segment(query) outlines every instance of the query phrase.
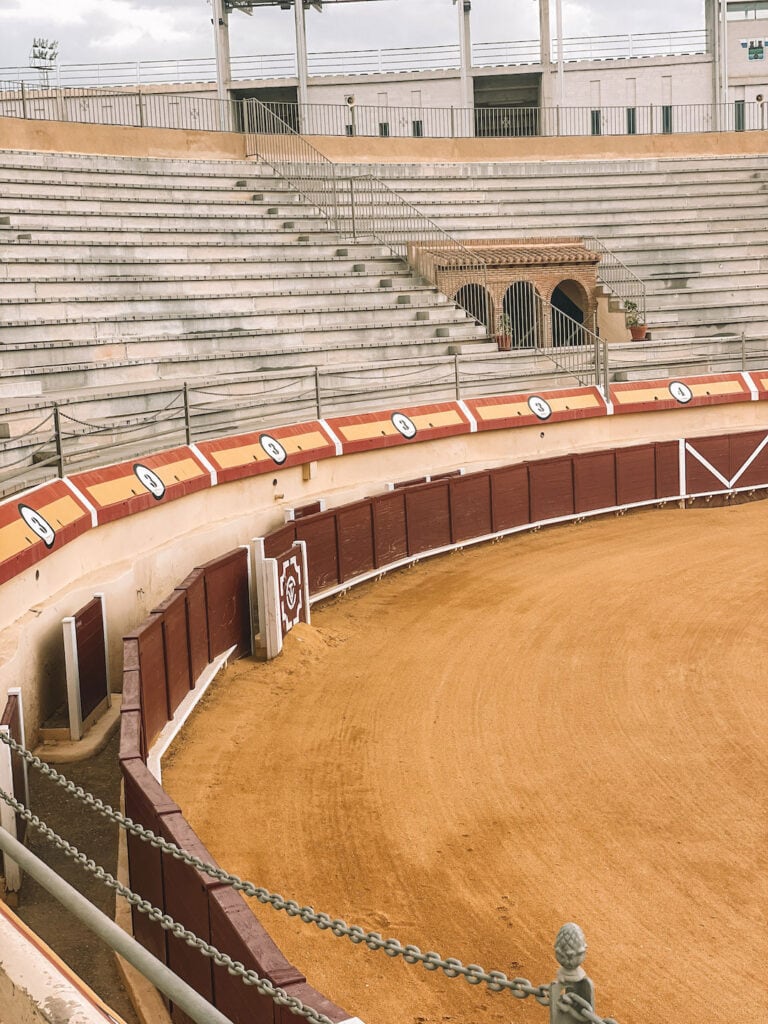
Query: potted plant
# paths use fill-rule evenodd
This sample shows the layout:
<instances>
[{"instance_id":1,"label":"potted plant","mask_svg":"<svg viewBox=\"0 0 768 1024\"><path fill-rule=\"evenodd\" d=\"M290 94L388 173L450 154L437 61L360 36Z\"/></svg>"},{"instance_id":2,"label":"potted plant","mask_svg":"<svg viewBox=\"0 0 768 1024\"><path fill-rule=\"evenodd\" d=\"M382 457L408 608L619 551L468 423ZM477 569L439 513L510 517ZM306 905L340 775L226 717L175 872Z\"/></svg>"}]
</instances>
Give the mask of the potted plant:
<instances>
[{"instance_id":1,"label":"potted plant","mask_svg":"<svg viewBox=\"0 0 768 1024\"><path fill-rule=\"evenodd\" d=\"M505 351L511 349L512 324L511 319L508 313L505 312L500 315L498 323L498 331L496 334L496 338L498 349Z\"/></svg>"},{"instance_id":2,"label":"potted plant","mask_svg":"<svg viewBox=\"0 0 768 1024\"><path fill-rule=\"evenodd\" d=\"M632 300L624 300L625 321L628 328L629 328L632 340L637 341L645 339L647 332L647 327L645 319L636 302Z\"/></svg>"}]
</instances>

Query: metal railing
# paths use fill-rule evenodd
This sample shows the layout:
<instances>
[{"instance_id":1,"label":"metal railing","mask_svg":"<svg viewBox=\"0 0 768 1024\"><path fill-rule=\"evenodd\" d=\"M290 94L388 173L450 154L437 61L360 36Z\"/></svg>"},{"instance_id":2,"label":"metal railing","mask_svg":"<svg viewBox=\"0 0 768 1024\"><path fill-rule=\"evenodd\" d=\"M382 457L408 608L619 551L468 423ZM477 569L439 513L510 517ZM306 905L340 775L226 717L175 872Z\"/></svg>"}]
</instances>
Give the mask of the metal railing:
<instances>
[{"instance_id":1,"label":"metal railing","mask_svg":"<svg viewBox=\"0 0 768 1024\"><path fill-rule=\"evenodd\" d=\"M647 302L646 285L620 258L601 241L593 236L583 236L581 241L586 248L600 256L600 262L597 267L597 281L624 303L631 301L635 305L644 323L647 310Z\"/></svg>"},{"instance_id":2,"label":"metal railing","mask_svg":"<svg viewBox=\"0 0 768 1024\"><path fill-rule=\"evenodd\" d=\"M428 264L423 257L427 246L435 246L450 253L457 269L471 270L481 285L487 286L486 262L372 174L356 173L331 161L274 112L258 100L247 100L244 110L245 123L249 130L246 142L246 153L266 163L305 200L324 215L330 229L352 240L371 239L380 243L401 259L407 259L421 276L430 279ZM490 322L487 314L477 319L489 328ZM468 313L474 316L475 310L459 301Z\"/></svg>"},{"instance_id":3,"label":"metal railing","mask_svg":"<svg viewBox=\"0 0 768 1024\"><path fill-rule=\"evenodd\" d=\"M0 80L0 116L96 124L275 134L298 132L310 136L333 136L439 138L497 138L655 135L764 130L768 128L768 101L737 101L726 104L651 105L586 107L495 106L463 107L369 105L365 104L265 103L254 100L219 101L215 96L124 89L46 88Z\"/></svg>"},{"instance_id":4,"label":"metal railing","mask_svg":"<svg viewBox=\"0 0 768 1024\"><path fill-rule=\"evenodd\" d=\"M55 85L68 87L198 82L216 81L216 63L213 57L172 60L125 61L105 63L56 64L52 71ZM363 49L308 53L309 72L313 76L378 73L459 68L460 50L458 43L431 46ZM702 54L706 52L706 32L702 29L565 38L562 54L567 61L598 60ZM472 48L473 65L477 67L540 64L540 45L537 39L528 40L475 43ZM231 58L232 77L236 82L296 76L296 61L293 51L266 54L235 56ZM33 82L34 71L26 66L0 68L0 80Z\"/></svg>"},{"instance_id":5,"label":"metal railing","mask_svg":"<svg viewBox=\"0 0 768 1024\"><path fill-rule=\"evenodd\" d=\"M475 354L444 356L341 367L302 367L224 378L211 385L150 389L105 399L95 395L23 412L0 411L13 436L0 442L0 495L10 495L44 480L127 459L175 445L327 416L431 402L572 387L579 383L609 387L613 379L647 379L768 368L768 337L736 337L607 344L563 312L554 314L542 303L533 301L528 311L528 325L524 327L522 310L515 325L510 315L510 350L489 359ZM105 402L112 411L105 415Z\"/></svg>"}]
</instances>

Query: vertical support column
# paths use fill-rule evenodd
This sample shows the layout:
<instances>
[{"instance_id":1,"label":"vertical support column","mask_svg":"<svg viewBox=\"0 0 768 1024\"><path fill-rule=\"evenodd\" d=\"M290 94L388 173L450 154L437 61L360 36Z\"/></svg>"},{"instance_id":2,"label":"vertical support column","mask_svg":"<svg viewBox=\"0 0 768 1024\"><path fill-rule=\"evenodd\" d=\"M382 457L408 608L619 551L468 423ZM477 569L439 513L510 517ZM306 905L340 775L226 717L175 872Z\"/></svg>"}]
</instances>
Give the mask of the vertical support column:
<instances>
[{"instance_id":1,"label":"vertical support column","mask_svg":"<svg viewBox=\"0 0 768 1024\"><path fill-rule=\"evenodd\" d=\"M297 70L298 86L299 122L298 129L302 133L305 129L305 121L307 114L306 106L308 102L308 60L305 13L303 0L294 0Z\"/></svg>"},{"instance_id":2,"label":"vertical support column","mask_svg":"<svg viewBox=\"0 0 768 1024\"><path fill-rule=\"evenodd\" d=\"M471 40L471 0L458 0L459 31L460 49L460 74L462 101L463 107L471 109L474 105L473 82L471 73L472 65Z\"/></svg>"},{"instance_id":3,"label":"vertical support column","mask_svg":"<svg viewBox=\"0 0 768 1024\"><path fill-rule=\"evenodd\" d=\"M551 48L551 31L550 8L550 0L539 0L539 21L540 43L540 62L543 69L551 64L552 57Z\"/></svg>"},{"instance_id":4,"label":"vertical support column","mask_svg":"<svg viewBox=\"0 0 768 1024\"><path fill-rule=\"evenodd\" d=\"M11 749L4 742L0 742L0 788L6 793L19 799L23 799L23 794L14 794L11 754ZM18 892L21 887L21 871L18 865L5 854L3 858L5 881L5 887L8 892ZM13 839L17 839L16 816L15 811L4 802L0 800L0 827L10 834ZM8 726L0 726L0 732L10 737L10 730Z\"/></svg>"},{"instance_id":5,"label":"vertical support column","mask_svg":"<svg viewBox=\"0 0 768 1024\"><path fill-rule=\"evenodd\" d=\"M721 93L721 43L720 20L720 0L705 0L705 19L707 51L712 58L712 100L714 107L713 127L717 130L721 130L723 126L723 121L721 105L723 101Z\"/></svg>"},{"instance_id":6,"label":"vertical support column","mask_svg":"<svg viewBox=\"0 0 768 1024\"><path fill-rule=\"evenodd\" d=\"M562 107L564 103L564 65L563 42L562 11L562 0L556 0L556 23L557 45L557 106Z\"/></svg>"},{"instance_id":7,"label":"vertical support column","mask_svg":"<svg viewBox=\"0 0 768 1024\"><path fill-rule=\"evenodd\" d=\"M225 0L212 0L212 5L215 45L217 76L217 94L220 106L219 115L219 122L222 130L228 130L228 107L231 72L229 32L228 18L229 14L226 7Z\"/></svg>"}]
</instances>

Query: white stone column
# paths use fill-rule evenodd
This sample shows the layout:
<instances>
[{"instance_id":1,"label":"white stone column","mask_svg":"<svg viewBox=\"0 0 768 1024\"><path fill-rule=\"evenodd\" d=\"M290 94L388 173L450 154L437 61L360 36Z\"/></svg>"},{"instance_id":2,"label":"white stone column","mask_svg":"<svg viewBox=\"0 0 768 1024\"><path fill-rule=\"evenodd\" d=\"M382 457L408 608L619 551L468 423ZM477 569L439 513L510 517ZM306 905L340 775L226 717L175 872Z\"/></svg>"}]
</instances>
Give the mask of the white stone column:
<instances>
[{"instance_id":1,"label":"white stone column","mask_svg":"<svg viewBox=\"0 0 768 1024\"><path fill-rule=\"evenodd\" d=\"M225 5L225 0L212 0L213 23L214 31L217 77L217 92L218 98L221 102L221 109L222 129L227 127L227 115L231 77L229 30L228 20L229 15Z\"/></svg>"},{"instance_id":2,"label":"white stone column","mask_svg":"<svg viewBox=\"0 0 768 1024\"><path fill-rule=\"evenodd\" d=\"M543 68L551 63L551 31L550 8L549 0L539 0L539 19L540 41L540 61Z\"/></svg>"},{"instance_id":3,"label":"white stone column","mask_svg":"<svg viewBox=\"0 0 768 1024\"><path fill-rule=\"evenodd\" d=\"M308 102L308 58L305 13L303 0L294 0L297 72L298 83L299 123L299 131L303 131L306 114L305 106Z\"/></svg>"},{"instance_id":4,"label":"white stone column","mask_svg":"<svg viewBox=\"0 0 768 1024\"><path fill-rule=\"evenodd\" d=\"M462 104L466 108L474 108L473 80L471 74L472 64L471 41L471 0L458 0L459 31L460 45L460 69Z\"/></svg>"}]
</instances>

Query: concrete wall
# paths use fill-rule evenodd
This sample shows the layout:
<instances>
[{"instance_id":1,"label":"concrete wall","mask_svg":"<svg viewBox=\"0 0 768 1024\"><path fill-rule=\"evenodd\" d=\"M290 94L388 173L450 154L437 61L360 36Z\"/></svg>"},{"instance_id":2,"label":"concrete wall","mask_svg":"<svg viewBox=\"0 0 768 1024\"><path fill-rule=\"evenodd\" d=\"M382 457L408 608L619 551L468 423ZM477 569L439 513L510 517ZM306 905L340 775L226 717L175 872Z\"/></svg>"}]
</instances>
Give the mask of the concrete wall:
<instances>
[{"instance_id":1,"label":"concrete wall","mask_svg":"<svg viewBox=\"0 0 768 1024\"><path fill-rule=\"evenodd\" d=\"M768 17L758 19L728 20L728 72L730 88L729 93L731 99L744 99L748 102L753 102L757 94L761 94L768 99ZM756 39L763 40L763 59L749 60L749 48L742 46L742 42Z\"/></svg>"},{"instance_id":2,"label":"concrete wall","mask_svg":"<svg viewBox=\"0 0 768 1024\"><path fill-rule=\"evenodd\" d=\"M14 117L0 117L0 148L65 153L90 153L122 156L195 158L202 159L243 159L245 155L245 138L241 135L219 132L204 132L181 129L139 128L39 120L26 120Z\"/></svg>"}]
</instances>

